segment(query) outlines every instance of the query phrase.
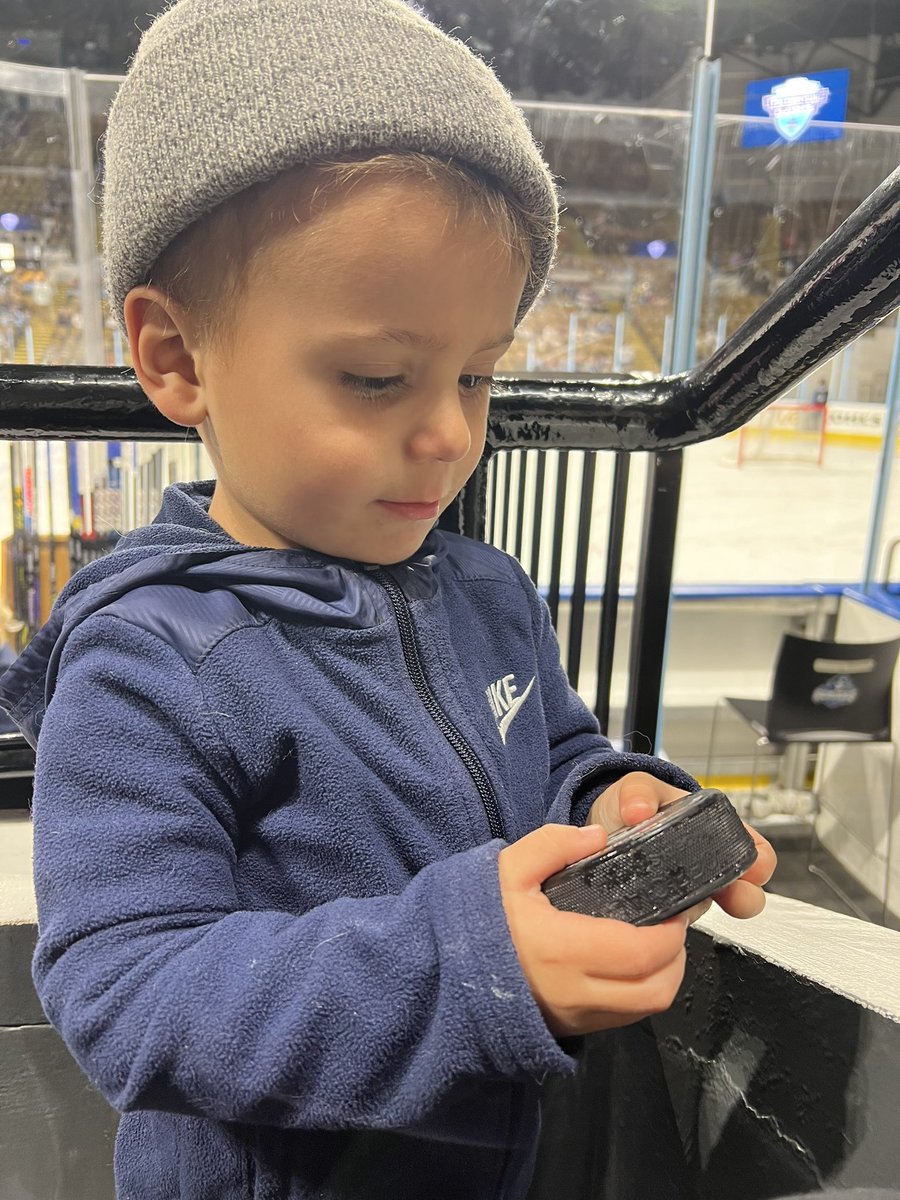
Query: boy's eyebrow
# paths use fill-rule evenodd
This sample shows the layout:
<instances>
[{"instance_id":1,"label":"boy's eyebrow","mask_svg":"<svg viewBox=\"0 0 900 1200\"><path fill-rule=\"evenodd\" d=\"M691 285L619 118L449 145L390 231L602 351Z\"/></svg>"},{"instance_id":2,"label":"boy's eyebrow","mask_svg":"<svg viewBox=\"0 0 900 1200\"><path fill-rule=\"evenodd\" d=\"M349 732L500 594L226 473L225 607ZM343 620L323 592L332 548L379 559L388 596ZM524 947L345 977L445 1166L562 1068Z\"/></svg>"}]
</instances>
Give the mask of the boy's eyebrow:
<instances>
[{"instance_id":1,"label":"boy's eyebrow","mask_svg":"<svg viewBox=\"0 0 900 1200\"><path fill-rule=\"evenodd\" d=\"M438 352L447 349L446 345L436 338L411 331L388 327L375 329L368 333L356 333L347 335L347 340L392 340L404 345L409 345ZM515 335L514 331L510 331L488 345L479 348L477 353L509 345L514 341Z\"/></svg>"}]
</instances>

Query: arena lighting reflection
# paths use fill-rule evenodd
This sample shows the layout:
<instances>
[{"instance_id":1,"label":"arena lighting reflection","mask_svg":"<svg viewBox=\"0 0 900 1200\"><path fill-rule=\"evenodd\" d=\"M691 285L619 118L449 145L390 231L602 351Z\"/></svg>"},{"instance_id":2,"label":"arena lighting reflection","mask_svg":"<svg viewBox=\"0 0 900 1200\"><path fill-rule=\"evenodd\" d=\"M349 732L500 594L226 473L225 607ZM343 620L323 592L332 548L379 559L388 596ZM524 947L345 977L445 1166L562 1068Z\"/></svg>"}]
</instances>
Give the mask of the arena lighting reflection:
<instances>
[{"instance_id":1,"label":"arena lighting reflection","mask_svg":"<svg viewBox=\"0 0 900 1200\"><path fill-rule=\"evenodd\" d=\"M694 444L737 430L789 387L889 314L900 302L900 168L896 169L710 358L687 373L652 379L631 376L498 379L493 394L487 442L491 451L512 445L553 449L667 450ZM0 365L0 438L184 440L187 431L168 422L149 404L130 368L25 366Z\"/></svg>"}]
</instances>

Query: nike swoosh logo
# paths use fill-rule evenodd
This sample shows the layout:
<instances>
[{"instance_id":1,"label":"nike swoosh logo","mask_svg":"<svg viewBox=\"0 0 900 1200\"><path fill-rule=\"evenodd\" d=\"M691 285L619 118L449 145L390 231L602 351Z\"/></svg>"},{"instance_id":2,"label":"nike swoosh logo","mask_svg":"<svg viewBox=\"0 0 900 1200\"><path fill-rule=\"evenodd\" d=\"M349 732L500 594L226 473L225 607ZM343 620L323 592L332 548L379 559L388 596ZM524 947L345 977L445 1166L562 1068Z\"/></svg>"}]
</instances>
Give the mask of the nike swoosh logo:
<instances>
[{"instance_id":1,"label":"nike swoosh logo","mask_svg":"<svg viewBox=\"0 0 900 1200\"><path fill-rule=\"evenodd\" d=\"M512 702L508 710L498 724L498 727L503 744L505 745L509 728L513 720L528 697L537 677L533 677L523 693L517 696Z\"/></svg>"}]
</instances>

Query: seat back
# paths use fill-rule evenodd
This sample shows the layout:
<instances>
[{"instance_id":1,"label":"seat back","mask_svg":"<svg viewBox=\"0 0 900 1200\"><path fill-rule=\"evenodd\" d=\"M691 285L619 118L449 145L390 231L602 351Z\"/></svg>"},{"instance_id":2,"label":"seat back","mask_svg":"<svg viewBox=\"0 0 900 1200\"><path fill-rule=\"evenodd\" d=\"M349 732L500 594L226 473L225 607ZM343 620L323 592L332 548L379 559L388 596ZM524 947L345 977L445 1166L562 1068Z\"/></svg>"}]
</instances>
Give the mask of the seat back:
<instances>
[{"instance_id":1,"label":"seat back","mask_svg":"<svg viewBox=\"0 0 900 1200\"><path fill-rule=\"evenodd\" d=\"M848 643L810 639L785 633L779 651L767 713L768 736L771 741L798 740L801 734L808 734L810 741L843 740L890 740L892 679L900 645L900 638L882 642Z\"/></svg>"}]
</instances>

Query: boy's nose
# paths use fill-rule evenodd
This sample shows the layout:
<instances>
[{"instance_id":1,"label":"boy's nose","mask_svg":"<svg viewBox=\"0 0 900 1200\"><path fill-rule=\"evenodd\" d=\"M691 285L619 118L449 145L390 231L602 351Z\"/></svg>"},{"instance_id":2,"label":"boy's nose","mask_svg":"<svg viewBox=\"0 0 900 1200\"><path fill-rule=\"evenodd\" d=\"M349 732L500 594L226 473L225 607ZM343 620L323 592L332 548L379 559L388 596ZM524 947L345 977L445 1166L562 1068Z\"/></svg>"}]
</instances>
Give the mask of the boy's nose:
<instances>
[{"instance_id":1,"label":"boy's nose","mask_svg":"<svg viewBox=\"0 0 900 1200\"><path fill-rule=\"evenodd\" d=\"M433 396L424 401L411 435L410 446L413 457L417 459L432 459L447 462L455 462L465 457L472 445L471 431L464 402L456 391L437 396Z\"/></svg>"}]
</instances>

